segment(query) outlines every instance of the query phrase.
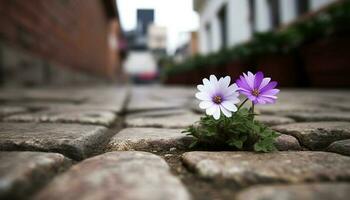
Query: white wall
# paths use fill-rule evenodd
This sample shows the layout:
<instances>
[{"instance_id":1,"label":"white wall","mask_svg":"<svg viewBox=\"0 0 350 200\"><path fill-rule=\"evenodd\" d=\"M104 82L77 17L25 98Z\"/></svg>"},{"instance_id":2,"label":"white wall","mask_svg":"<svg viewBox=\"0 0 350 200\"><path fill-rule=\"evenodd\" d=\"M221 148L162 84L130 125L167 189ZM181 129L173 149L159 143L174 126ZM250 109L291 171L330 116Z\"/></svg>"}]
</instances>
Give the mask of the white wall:
<instances>
[{"instance_id":1,"label":"white wall","mask_svg":"<svg viewBox=\"0 0 350 200\"><path fill-rule=\"evenodd\" d=\"M227 28L228 34L227 32L228 40L228 46L232 46L242 42L250 39L251 35L251 31L249 19L249 9L248 0L229 0L227 5L228 9L227 16L227 21L228 25Z\"/></svg>"},{"instance_id":2,"label":"white wall","mask_svg":"<svg viewBox=\"0 0 350 200\"><path fill-rule=\"evenodd\" d=\"M256 11L255 15L256 31L260 32L264 32L270 30L271 28L271 22L270 17L268 4L266 0L255 0Z\"/></svg>"},{"instance_id":3,"label":"white wall","mask_svg":"<svg viewBox=\"0 0 350 200\"><path fill-rule=\"evenodd\" d=\"M323 6L335 1L336 0L311 0L310 2L310 6L312 10L316 10L322 7Z\"/></svg>"},{"instance_id":4,"label":"white wall","mask_svg":"<svg viewBox=\"0 0 350 200\"><path fill-rule=\"evenodd\" d=\"M289 23L295 19L297 15L296 2L296 0L280 0L280 11L281 23L284 24Z\"/></svg>"}]
</instances>

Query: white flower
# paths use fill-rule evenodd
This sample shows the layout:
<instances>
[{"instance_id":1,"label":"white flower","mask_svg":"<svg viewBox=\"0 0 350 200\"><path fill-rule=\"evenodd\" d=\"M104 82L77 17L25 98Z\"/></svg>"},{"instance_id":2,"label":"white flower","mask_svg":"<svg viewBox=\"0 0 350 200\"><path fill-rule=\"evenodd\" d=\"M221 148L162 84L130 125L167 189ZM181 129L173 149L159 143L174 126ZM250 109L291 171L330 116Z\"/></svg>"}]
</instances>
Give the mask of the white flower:
<instances>
[{"instance_id":1,"label":"white flower","mask_svg":"<svg viewBox=\"0 0 350 200\"><path fill-rule=\"evenodd\" d=\"M199 105L200 109L205 109L207 115L211 115L217 120L220 118L221 112L227 117L232 117L232 112L236 112L237 108L235 104L239 103L240 100L238 99L239 93L237 92L238 88L236 84L229 85L231 80L229 76L223 77L218 80L214 75L211 75L209 81L207 78L203 79L203 85L198 85L197 87L200 92L196 93L195 97L202 101Z\"/></svg>"}]
</instances>

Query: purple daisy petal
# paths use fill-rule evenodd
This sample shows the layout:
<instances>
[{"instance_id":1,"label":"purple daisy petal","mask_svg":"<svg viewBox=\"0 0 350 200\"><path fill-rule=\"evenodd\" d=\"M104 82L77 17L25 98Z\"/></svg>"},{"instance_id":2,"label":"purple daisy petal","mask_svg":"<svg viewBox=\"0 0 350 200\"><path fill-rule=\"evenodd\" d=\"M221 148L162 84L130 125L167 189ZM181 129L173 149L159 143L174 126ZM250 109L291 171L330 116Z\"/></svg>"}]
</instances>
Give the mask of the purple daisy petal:
<instances>
[{"instance_id":1,"label":"purple daisy petal","mask_svg":"<svg viewBox=\"0 0 350 200\"><path fill-rule=\"evenodd\" d=\"M266 90L266 91L259 93L262 95L272 95L270 96L275 95L278 93L279 93L280 90L278 89L269 89L271 90Z\"/></svg>"},{"instance_id":2,"label":"purple daisy petal","mask_svg":"<svg viewBox=\"0 0 350 200\"><path fill-rule=\"evenodd\" d=\"M275 81L271 81L273 82L268 83L265 87L260 90L260 93L264 93L265 91L273 89L277 86L277 82Z\"/></svg>"},{"instance_id":3,"label":"purple daisy petal","mask_svg":"<svg viewBox=\"0 0 350 200\"><path fill-rule=\"evenodd\" d=\"M264 77L263 73L259 71L259 72L256 73L254 81L254 89L258 89L259 88Z\"/></svg>"}]
</instances>

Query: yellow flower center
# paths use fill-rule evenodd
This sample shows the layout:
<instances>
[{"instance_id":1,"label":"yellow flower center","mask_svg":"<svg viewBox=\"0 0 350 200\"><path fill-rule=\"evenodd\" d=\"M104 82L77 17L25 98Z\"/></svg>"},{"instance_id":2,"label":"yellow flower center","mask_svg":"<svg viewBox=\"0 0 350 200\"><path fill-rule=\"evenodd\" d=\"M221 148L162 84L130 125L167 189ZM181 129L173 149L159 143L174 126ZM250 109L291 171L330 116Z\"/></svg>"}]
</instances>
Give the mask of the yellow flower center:
<instances>
[{"instance_id":1,"label":"yellow flower center","mask_svg":"<svg viewBox=\"0 0 350 200\"><path fill-rule=\"evenodd\" d=\"M214 98L213 96L213 100L216 104L220 104L222 101L222 97L220 96L215 96Z\"/></svg>"},{"instance_id":2,"label":"yellow flower center","mask_svg":"<svg viewBox=\"0 0 350 200\"><path fill-rule=\"evenodd\" d=\"M252 92L252 96L253 95L257 97L259 94L259 90L258 89L254 89Z\"/></svg>"}]
</instances>

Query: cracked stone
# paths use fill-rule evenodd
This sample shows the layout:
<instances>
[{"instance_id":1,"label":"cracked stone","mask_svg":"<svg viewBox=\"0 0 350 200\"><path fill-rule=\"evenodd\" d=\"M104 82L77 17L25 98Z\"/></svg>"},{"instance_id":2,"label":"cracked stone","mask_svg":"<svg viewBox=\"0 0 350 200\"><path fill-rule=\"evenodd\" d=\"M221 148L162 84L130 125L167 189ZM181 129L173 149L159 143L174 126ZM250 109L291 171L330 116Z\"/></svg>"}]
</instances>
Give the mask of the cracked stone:
<instances>
[{"instance_id":1,"label":"cracked stone","mask_svg":"<svg viewBox=\"0 0 350 200\"><path fill-rule=\"evenodd\" d=\"M169 128L185 128L191 125L200 119L200 115L198 115L190 113L186 113L186 114L173 115L167 116L161 116L147 117L141 116L139 117L135 116L131 116L126 118L126 125L130 127L148 127Z\"/></svg>"},{"instance_id":2,"label":"cracked stone","mask_svg":"<svg viewBox=\"0 0 350 200\"><path fill-rule=\"evenodd\" d=\"M261 186L254 187L244 190L237 195L236 199L239 200L298 200L302 199L313 200L330 200L328 199L337 200L345 200L349 199L350 193L350 184L346 183L316 183L312 184L308 184L286 185Z\"/></svg>"},{"instance_id":3,"label":"cracked stone","mask_svg":"<svg viewBox=\"0 0 350 200\"><path fill-rule=\"evenodd\" d=\"M127 128L122 130L118 133L112 137L106 149L109 151L135 150L154 150L156 151L167 150L174 147L181 149L185 148L192 142L192 137L186 135L181 133L182 129L170 129L148 128Z\"/></svg>"},{"instance_id":4,"label":"cracked stone","mask_svg":"<svg viewBox=\"0 0 350 200\"><path fill-rule=\"evenodd\" d=\"M301 144L301 145L305 146L310 149L315 150L325 149L328 145L337 140L350 139L350 122L306 122L304 123L295 123L291 124L274 126L273 129L279 132L286 134L291 135L297 138Z\"/></svg>"},{"instance_id":5,"label":"cracked stone","mask_svg":"<svg viewBox=\"0 0 350 200\"><path fill-rule=\"evenodd\" d=\"M60 154L54 153L32 152L0 152L0 199L25 199L34 192L40 187L46 183L58 173L66 169L71 165L71 161Z\"/></svg>"},{"instance_id":6,"label":"cracked stone","mask_svg":"<svg viewBox=\"0 0 350 200\"><path fill-rule=\"evenodd\" d=\"M110 126L117 118L116 114L108 111L95 110L87 109L76 107L66 107L62 106L57 108L31 113L20 114L14 115L4 118L4 121L13 122L50 122L57 123L55 122L68 123L94 124L97 125Z\"/></svg>"},{"instance_id":7,"label":"cracked stone","mask_svg":"<svg viewBox=\"0 0 350 200\"><path fill-rule=\"evenodd\" d=\"M185 164L196 171L202 178L220 179L231 180L241 185L245 185L265 183L289 183L312 182L330 180L328 181L343 180L350 180L350 157L343 156L338 154L325 152L297 151L282 151L280 152L265 153L243 152L188 152L183 154L182 159Z\"/></svg>"},{"instance_id":8,"label":"cracked stone","mask_svg":"<svg viewBox=\"0 0 350 200\"><path fill-rule=\"evenodd\" d=\"M345 155L350 156L350 139L346 139L348 140L342 140L333 142L333 143L328 146L327 151L328 151L341 154Z\"/></svg>"},{"instance_id":9,"label":"cracked stone","mask_svg":"<svg viewBox=\"0 0 350 200\"><path fill-rule=\"evenodd\" d=\"M100 144L106 141L108 137L105 127L92 125L67 124L53 123L55 124L47 123L18 123L4 122L0 124L0 150L11 151L23 150L26 151L34 151L57 152L65 155L76 160L80 160L85 158L95 152L99 144Z\"/></svg>"},{"instance_id":10,"label":"cracked stone","mask_svg":"<svg viewBox=\"0 0 350 200\"><path fill-rule=\"evenodd\" d=\"M186 200L190 199L190 195L184 186L178 178L171 174L170 169L166 162L160 157L150 153L144 152L126 151L128 152L113 152L107 153L85 160L69 169L67 172L57 177L38 194L34 199L39 200L45 200L49 199L54 200L62 199L62 194L64 194L65 199L69 200L92 199L98 199L102 200L106 199L135 200Z\"/></svg>"},{"instance_id":11,"label":"cracked stone","mask_svg":"<svg viewBox=\"0 0 350 200\"><path fill-rule=\"evenodd\" d=\"M276 138L274 144L279 151L285 151L292 150L296 151L298 150L302 150L302 149L297 139L292 136L283 134L282 134Z\"/></svg>"}]
</instances>

